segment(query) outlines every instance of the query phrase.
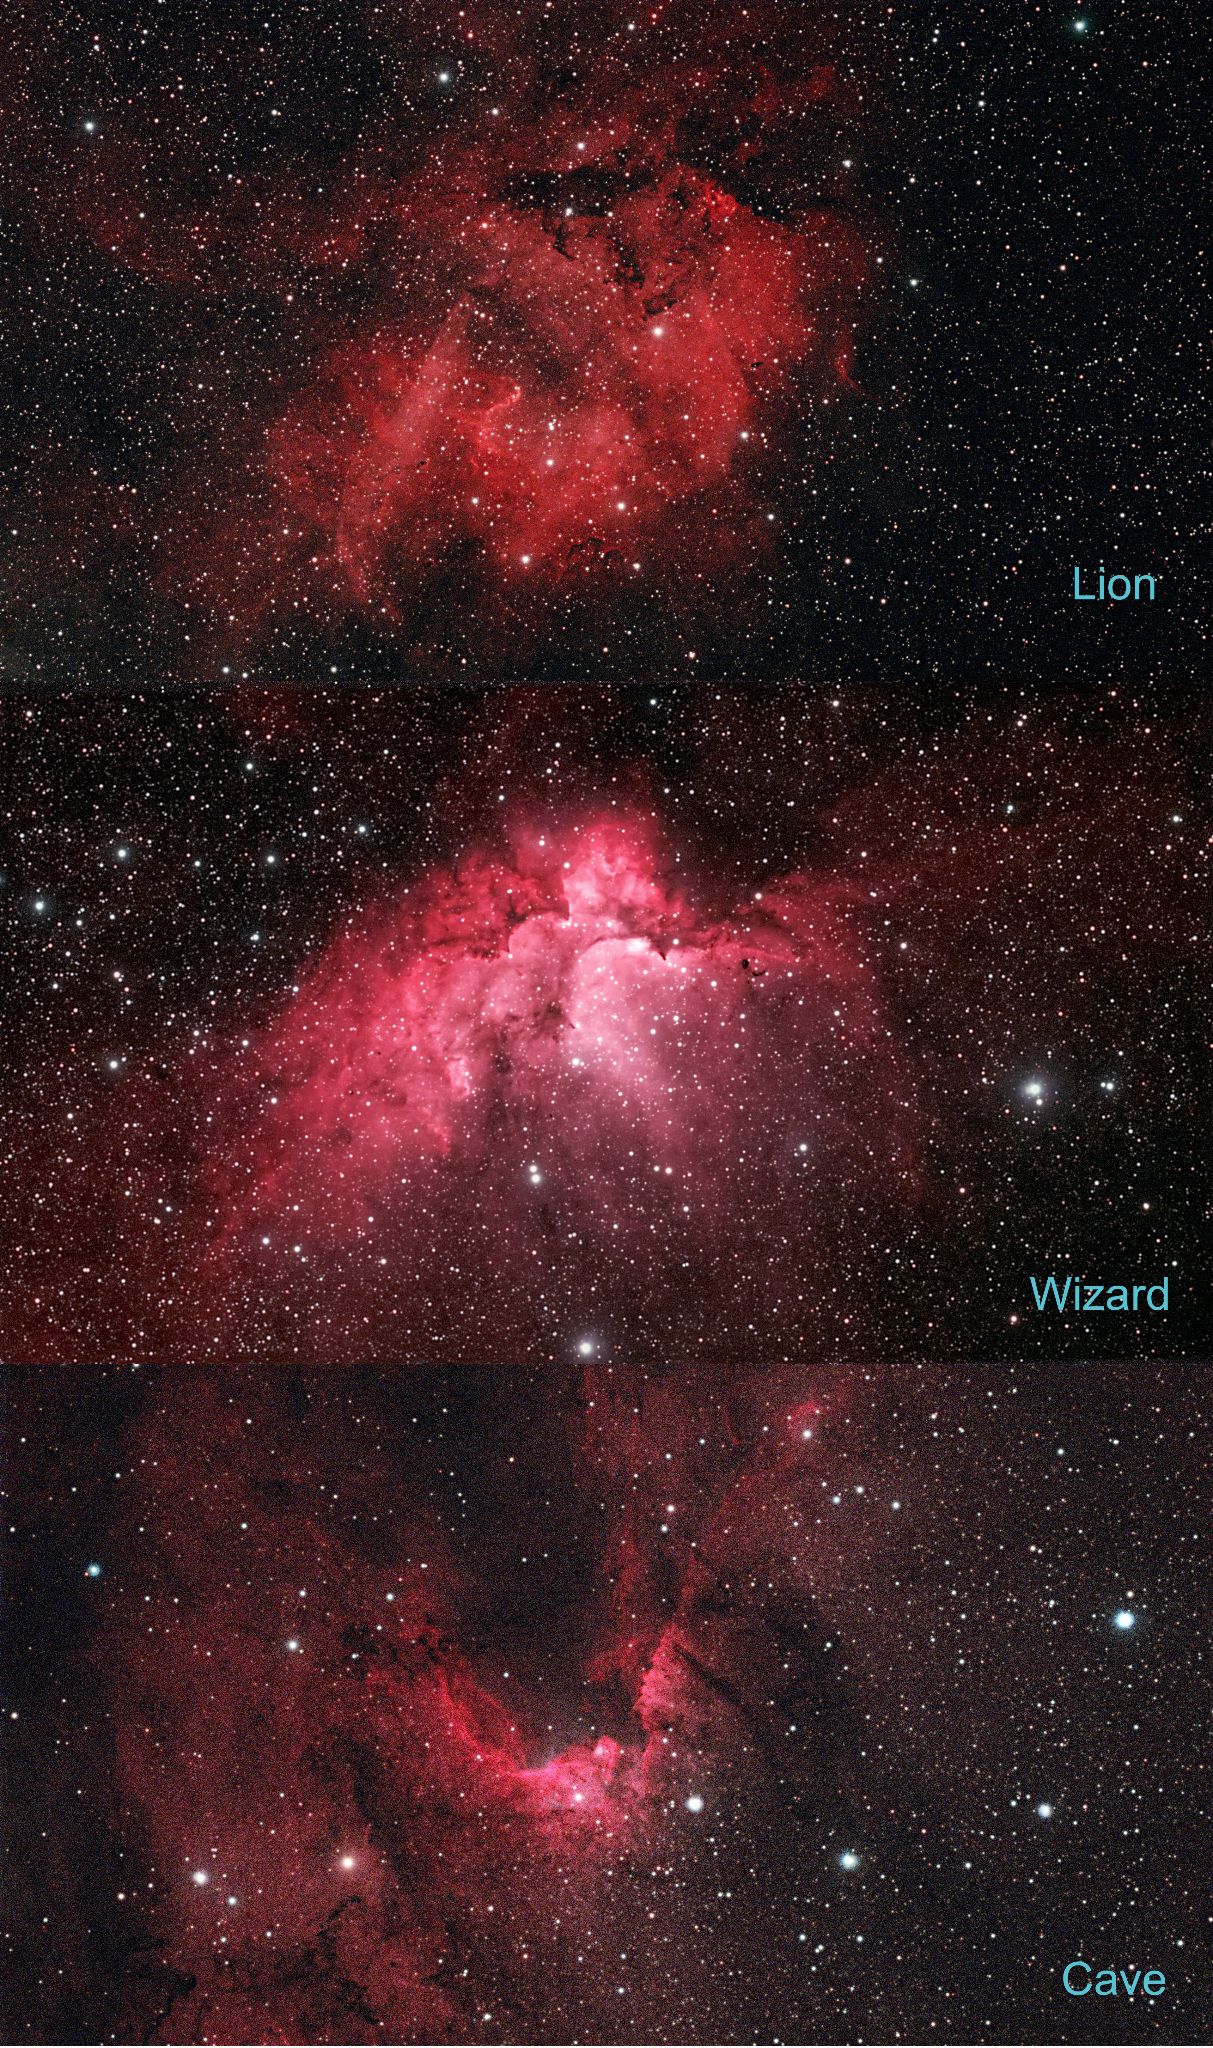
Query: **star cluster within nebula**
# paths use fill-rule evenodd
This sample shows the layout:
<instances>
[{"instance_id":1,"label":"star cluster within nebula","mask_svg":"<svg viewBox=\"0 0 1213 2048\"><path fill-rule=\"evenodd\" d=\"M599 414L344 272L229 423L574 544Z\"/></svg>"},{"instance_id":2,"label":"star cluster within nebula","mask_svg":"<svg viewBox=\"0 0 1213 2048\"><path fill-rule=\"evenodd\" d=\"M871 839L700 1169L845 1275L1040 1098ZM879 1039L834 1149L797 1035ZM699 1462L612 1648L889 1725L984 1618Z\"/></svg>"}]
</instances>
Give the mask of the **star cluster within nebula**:
<instances>
[{"instance_id":1,"label":"star cluster within nebula","mask_svg":"<svg viewBox=\"0 0 1213 2048\"><path fill-rule=\"evenodd\" d=\"M1140 1363L1067 1376L1036 1366L989 1386L967 1369L576 1369L84 1371L65 1403L60 1373L9 1377L5 1744L18 1858L5 1892L23 2006L14 2038L197 2041L700 2041L972 2038L1088 2038L1057 1984L1067 1958L1113 1940L1130 1895L1136 1960L1164 1967L1174 1991L1145 2037L1198 2037L1208 1777L1194 1751L1209 1586L1193 1531L1208 1433L1194 1378Z\"/></svg>"},{"instance_id":2,"label":"star cluster within nebula","mask_svg":"<svg viewBox=\"0 0 1213 2048\"><path fill-rule=\"evenodd\" d=\"M723 1228L741 1232L774 1181L791 1201L810 1157L836 1190L856 1174L909 1175L897 1138L895 1097L877 1132L866 1107L891 1057L882 1043L874 985L834 887L806 876L776 877L738 908L715 914L699 903L651 821L638 811L520 832L504 855L473 854L338 936L256 1047L255 1095L264 1111L249 1146L248 1087L238 1088L238 1139L221 1210L230 1251L247 1262L256 1245L273 1253L286 1231L302 1236L314 1257L328 1244L388 1236L414 1241L432 1218L475 1207L492 1242L513 1235L542 1287L543 1240L562 1232L642 1263L654 1243L682 1237L693 1252ZM795 1094L804 1137L789 1143L782 1106Z\"/></svg>"}]
</instances>

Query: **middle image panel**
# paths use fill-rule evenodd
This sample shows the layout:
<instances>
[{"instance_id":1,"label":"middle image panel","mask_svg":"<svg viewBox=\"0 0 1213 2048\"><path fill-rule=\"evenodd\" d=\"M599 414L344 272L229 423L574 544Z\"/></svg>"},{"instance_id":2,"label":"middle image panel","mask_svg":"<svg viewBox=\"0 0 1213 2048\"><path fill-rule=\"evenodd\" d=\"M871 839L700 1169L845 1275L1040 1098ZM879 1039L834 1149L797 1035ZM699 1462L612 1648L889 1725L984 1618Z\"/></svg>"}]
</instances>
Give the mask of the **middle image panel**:
<instances>
[{"instance_id":1,"label":"middle image panel","mask_svg":"<svg viewBox=\"0 0 1213 2048\"><path fill-rule=\"evenodd\" d=\"M9 1355L22 1361L259 1359L601 1362L619 1356L917 1358L1182 1354L1200 1343L1194 1286L1198 1022L1190 789L1199 741L1143 705L957 693L941 705L815 687L778 691L557 689L30 700L13 731L30 805L11 853L16 1058L7 1101L20 1283L6 1316Z\"/></svg>"}]
</instances>

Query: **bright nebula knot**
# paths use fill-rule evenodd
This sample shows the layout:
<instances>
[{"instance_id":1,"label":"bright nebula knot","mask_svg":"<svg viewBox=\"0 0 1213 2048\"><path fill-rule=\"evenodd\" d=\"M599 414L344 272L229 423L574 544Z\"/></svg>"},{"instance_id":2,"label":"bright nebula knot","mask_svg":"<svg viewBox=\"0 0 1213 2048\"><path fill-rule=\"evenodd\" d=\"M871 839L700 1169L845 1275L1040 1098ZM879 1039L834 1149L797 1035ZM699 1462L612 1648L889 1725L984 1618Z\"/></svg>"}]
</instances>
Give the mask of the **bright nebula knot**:
<instances>
[{"instance_id":1,"label":"bright nebula knot","mask_svg":"<svg viewBox=\"0 0 1213 2048\"><path fill-rule=\"evenodd\" d=\"M437 1274L481 1232L498 1270L553 1263L570 1243L584 1265L645 1260L656 1228L699 1254L771 1211L773 1190L787 1201L776 1216L828 1216L844 1186L906 1171L899 1092L853 908L838 886L797 874L771 881L738 905L711 904L643 813L594 815L553 830L516 830L503 851L473 852L342 929L254 1049L256 1080L232 1105L216 1173L222 1191L223 1241L268 1271L343 1248L358 1254L368 1286L382 1267ZM598 1357L605 1341L592 1314L567 1333L570 1355ZM797 1134L808 1125L828 1140L828 1162L807 1173Z\"/></svg>"}]
</instances>

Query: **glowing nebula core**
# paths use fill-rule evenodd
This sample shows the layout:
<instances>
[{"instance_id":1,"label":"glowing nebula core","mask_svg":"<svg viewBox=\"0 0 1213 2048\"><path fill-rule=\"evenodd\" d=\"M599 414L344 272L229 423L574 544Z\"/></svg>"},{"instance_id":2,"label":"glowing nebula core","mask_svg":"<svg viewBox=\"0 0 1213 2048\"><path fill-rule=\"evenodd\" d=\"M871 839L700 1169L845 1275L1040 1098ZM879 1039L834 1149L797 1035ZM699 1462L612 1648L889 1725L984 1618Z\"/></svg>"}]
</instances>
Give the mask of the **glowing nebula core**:
<instances>
[{"instance_id":1,"label":"glowing nebula core","mask_svg":"<svg viewBox=\"0 0 1213 2048\"><path fill-rule=\"evenodd\" d=\"M360 1246L364 1286L390 1258L394 1282L409 1264L434 1294L454 1243L469 1248L469 1216L500 1264L525 1274L573 1249L599 1277L646 1261L657 1233L697 1256L726 1229L746 1230L779 1190L789 1218L824 1217L847 1183L909 1180L908 1111L846 890L801 875L782 876L726 908L693 880L643 812L595 813L550 829L517 828L502 851L476 851L343 927L253 1047L226 1115L214 1162L225 1256L290 1272L293 1255L347 1262Z\"/></svg>"}]
</instances>

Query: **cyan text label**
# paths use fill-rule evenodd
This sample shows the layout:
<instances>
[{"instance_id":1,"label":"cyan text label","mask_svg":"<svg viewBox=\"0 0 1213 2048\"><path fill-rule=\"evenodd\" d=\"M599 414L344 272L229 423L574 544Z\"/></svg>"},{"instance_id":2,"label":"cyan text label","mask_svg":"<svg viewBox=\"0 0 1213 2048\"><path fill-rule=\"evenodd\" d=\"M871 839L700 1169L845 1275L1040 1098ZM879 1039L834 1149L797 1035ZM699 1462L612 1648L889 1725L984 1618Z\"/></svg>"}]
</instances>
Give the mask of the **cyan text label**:
<instances>
[{"instance_id":1,"label":"cyan text label","mask_svg":"<svg viewBox=\"0 0 1213 2048\"><path fill-rule=\"evenodd\" d=\"M1094 1991L1096 1995L1135 1997L1139 1988L1150 1998L1161 1996L1166 1988L1165 1974L1156 1970L1117 1971L1110 1968L1096 1970L1084 1960L1076 1959L1067 1964L1062 1974L1063 1987L1072 1996L1085 1996Z\"/></svg>"}]
</instances>

